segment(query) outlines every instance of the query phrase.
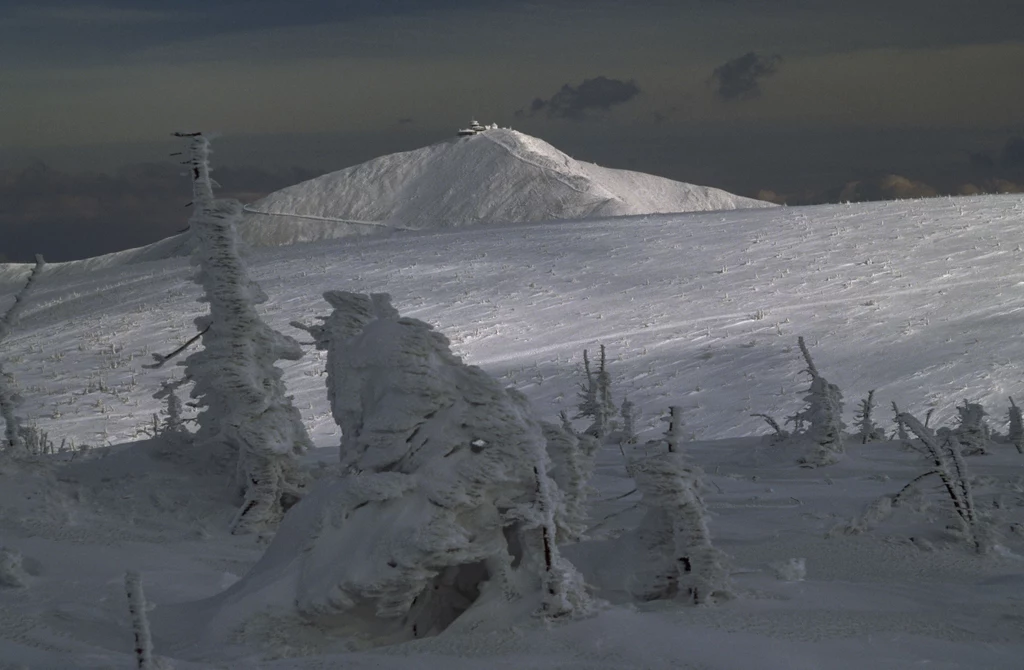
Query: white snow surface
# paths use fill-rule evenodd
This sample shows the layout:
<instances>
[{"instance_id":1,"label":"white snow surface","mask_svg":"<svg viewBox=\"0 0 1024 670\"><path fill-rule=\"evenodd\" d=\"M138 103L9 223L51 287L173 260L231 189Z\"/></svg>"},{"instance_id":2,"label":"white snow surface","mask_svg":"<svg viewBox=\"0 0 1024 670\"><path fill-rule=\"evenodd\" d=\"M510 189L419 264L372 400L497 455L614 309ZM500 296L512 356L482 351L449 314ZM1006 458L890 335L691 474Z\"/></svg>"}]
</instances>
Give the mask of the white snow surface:
<instances>
[{"instance_id":1,"label":"white snow surface","mask_svg":"<svg viewBox=\"0 0 1024 670\"><path fill-rule=\"evenodd\" d=\"M473 135L449 139L420 149L388 155L277 191L246 207L247 217L242 236L255 245L276 245L351 235L380 233L384 229L412 230L459 227L483 223L519 223L594 217L766 207L773 205L713 188L693 185L642 173L607 168L575 160L543 140L509 129L490 129Z\"/></svg>"},{"instance_id":2,"label":"white snow surface","mask_svg":"<svg viewBox=\"0 0 1024 670\"><path fill-rule=\"evenodd\" d=\"M1024 655L1024 534L1007 530L989 555L977 556L951 532L948 505L907 504L859 535L833 532L930 467L922 457L891 442L860 445L848 437L844 458L825 469L800 469L796 453L770 443L758 411L782 420L800 408L808 383L795 339L803 334L820 373L843 390L849 425L857 401L876 388L877 422L891 432L889 402L920 417L934 409L931 425L951 425L964 398L985 405L992 428L1005 432L1006 396L1024 396L1024 239L1024 197L984 197L580 220L559 225L507 225L347 239L253 250L248 268L270 299L258 309L270 325L287 333L289 321L330 313L323 291L390 292L399 312L436 325L462 357L527 395L540 418L552 420L576 403L583 349L606 344L616 403L627 393L639 410L640 444L664 430L659 418L671 404L683 407L687 457L706 472L711 539L728 557L736 599L711 607L632 602L627 590L638 552L621 541L643 516L617 448L598 453L589 540L562 549L608 606L587 620L551 624L499 608L426 639L364 650L330 627L252 621L221 646L184 648L176 635L195 621L167 616L219 595L248 573L267 549L257 538L227 533L236 503L220 457L144 437L160 404L150 396L179 368L143 369L152 352L168 352L196 333L191 321L205 310L186 258L134 263L59 264L50 268L0 352L26 401L19 411L57 444L94 447L23 467L0 462L0 547L18 558L20 587L0 587L0 668L133 668L132 636L123 586L124 570L138 570L152 608L154 649L179 668L586 669L1019 669ZM306 358L284 365L284 379L318 448L303 457L316 477L319 463L337 463L339 438L324 388L325 353L308 348ZM1024 522L1024 459L1008 444L969 459L978 504ZM0 312L7 307L31 266L0 265ZM778 568L799 558L799 575Z\"/></svg>"}]
</instances>

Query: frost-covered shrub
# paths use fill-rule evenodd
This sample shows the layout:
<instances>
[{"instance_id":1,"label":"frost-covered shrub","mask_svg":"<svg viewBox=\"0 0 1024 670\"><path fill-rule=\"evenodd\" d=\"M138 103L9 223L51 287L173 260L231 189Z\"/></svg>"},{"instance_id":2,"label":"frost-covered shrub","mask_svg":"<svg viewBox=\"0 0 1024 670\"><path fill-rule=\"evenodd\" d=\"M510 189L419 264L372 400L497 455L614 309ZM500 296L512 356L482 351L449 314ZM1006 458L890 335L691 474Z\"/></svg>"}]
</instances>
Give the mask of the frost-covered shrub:
<instances>
[{"instance_id":1,"label":"frost-covered shrub","mask_svg":"<svg viewBox=\"0 0 1024 670\"><path fill-rule=\"evenodd\" d=\"M407 639L436 633L473 608L529 606L551 617L579 613L590 606L579 574L559 553L559 514L565 514L563 494L550 476L546 437L522 393L504 389L479 368L466 365L450 351L449 340L422 321L398 316L386 295L367 296L334 291L324 295L336 311L318 326L306 328L327 352L332 411L342 430L342 476L323 480L285 519L262 561L225 595L231 611L241 617L263 598L270 598L281 616L293 615L360 633L378 641Z\"/></svg>"},{"instance_id":2,"label":"frost-covered shrub","mask_svg":"<svg viewBox=\"0 0 1024 670\"><path fill-rule=\"evenodd\" d=\"M5 432L1 451L7 451L16 456L24 456L26 449L22 429L16 411L23 398L17 393L13 377L3 371L3 359L0 357L0 416L5 422ZM16 295L13 303L0 319L0 344L6 338L12 328L16 326L26 302L45 266L45 262L42 256L37 255L35 264L29 275L25 285Z\"/></svg>"},{"instance_id":3,"label":"frost-covered shrub","mask_svg":"<svg viewBox=\"0 0 1024 670\"><path fill-rule=\"evenodd\" d=\"M819 374L812 360L803 338L799 337L798 344L807 365L805 371L811 375L811 384L804 399L807 404L804 409L787 419L787 423L794 423L794 436L811 445L813 451L801 460L802 464L809 467L825 466L837 462L844 450L843 431L846 426L842 421L843 401L842 394L838 386L830 383Z\"/></svg>"},{"instance_id":4,"label":"frost-covered shrub","mask_svg":"<svg viewBox=\"0 0 1024 670\"><path fill-rule=\"evenodd\" d=\"M600 353L599 366L596 373L592 371L587 350L584 350L583 356L586 381L580 385L578 411L576 418L591 418L592 424L583 432L602 440L607 436L612 428L611 421L617 411L611 395L611 378L607 368L605 345L600 345Z\"/></svg>"},{"instance_id":5,"label":"frost-covered shrub","mask_svg":"<svg viewBox=\"0 0 1024 670\"><path fill-rule=\"evenodd\" d=\"M22 555L17 551L4 547L0 549L0 587L19 588L26 586L28 576L22 564Z\"/></svg>"},{"instance_id":6,"label":"frost-covered shrub","mask_svg":"<svg viewBox=\"0 0 1024 670\"><path fill-rule=\"evenodd\" d=\"M195 212L191 222L196 241L194 260L199 266L197 281L205 289L202 300L210 303L210 313L196 319L197 328L204 331L202 338L204 349L186 358L186 376L194 382L191 395L203 408L198 417L198 440L224 443L237 453L237 482L244 500L232 524L232 532L249 532L275 526L288 506L300 497L302 484L295 457L311 445L300 415L284 388L277 360L298 360L303 353L297 341L268 327L254 307L268 298L248 276L239 255L236 226L241 214L241 204L232 200L218 200Z\"/></svg>"},{"instance_id":7,"label":"frost-covered shrub","mask_svg":"<svg viewBox=\"0 0 1024 670\"><path fill-rule=\"evenodd\" d=\"M784 561L779 561L769 564L769 568L778 580L789 582L796 582L803 581L806 577L806 558L791 558Z\"/></svg>"},{"instance_id":8,"label":"frost-covered shrub","mask_svg":"<svg viewBox=\"0 0 1024 670\"><path fill-rule=\"evenodd\" d=\"M619 411L621 417L623 422L619 442L623 444L631 445L636 444L637 440L636 421L639 415L638 411L634 403L627 398L624 398Z\"/></svg>"},{"instance_id":9,"label":"frost-covered shrub","mask_svg":"<svg viewBox=\"0 0 1024 670\"><path fill-rule=\"evenodd\" d=\"M636 597L644 600L665 599L681 599L698 604L710 603L730 597L730 581L725 565L726 556L713 546L707 524L707 511L701 495L703 472L698 468L686 463L682 454L669 452L650 456L633 463L633 470L646 512L636 532L641 549L645 552L644 567L634 575L631 581L631 590Z\"/></svg>"},{"instance_id":10,"label":"frost-covered shrub","mask_svg":"<svg viewBox=\"0 0 1024 670\"><path fill-rule=\"evenodd\" d=\"M772 416L762 413L755 413L750 416L763 419L772 429L773 433L770 437L771 443L776 444L784 442L790 437L789 432L784 430Z\"/></svg>"},{"instance_id":11,"label":"frost-covered shrub","mask_svg":"<svg viewBox=\"0 0 1024 670\"><path fill-rule=\"evenodd\" d=\"M857 435L862 444L866 444L870 442L883 441L885 438L885 431L875 424L873 416L873 411L875 407L874 398L875 390L870 390L866 398L861 401L855 416L858 430Z\"/></svg>"},{"instance_id":12,"label":"frost-covered shrub","mask_svg":"<svg viewBox=\"0 0 1024 670\"><path fill-rule=\"evenodd\" d=\"M916 477L895 494L883 496L870 504L862 515L850 523L844 530L848 533L860 533L868 530L890 516L901 505L921 495L920 483L934 476L940 480L944 499L950 502L959 533L978 552L987 551L992 542L992 529L975 503L970 474L962 453L960 444L954 432L945 430L940 434L935 433L910 414L904 413L898 417L900 422L916 435L932 465L931 469Z\"/></svg>"},{"instance_id":13,"label":"frost-covered shrub","mask_svg":"<svg viewBox=\"0 0 1024 670\"><path fill-rule=\"evenodd\" d=\"M540 422L546 441L546 449L552 463L552 467L549 473L564 495L564 504L557 509L561 512L555 516L558 524L560 541L577 541L583 538L588 516L587 501L590 490L589 482L594 473L596 453L599 442L589 435L578 436L561 425L545 422Z\"/></svg>"},{"instance_id":14,"label":"frost-covered shrub","mask_svg":"<svg viewBox=\"0 0 1024 670\"><path fill-rule=\"evenodd\" d=\"M1011 396L1007 419L1009 424L1009 428L1007 438L1010 443L1014 445L1019 453L1024 454L1024 419L1020 407L1016 405Z\"/></svg>"},{"instance_id":15,"label":"frost-covered shrub","mask_svg":"<svg viewBox=\"0 0 1024 670\"><path fill-rule=\"evenodd\" d=\"M961 445L964 455L981 455L986 454L991 437L989 428L984 418L988 415L981 404L968 402L965 398L963 405L957 406L958 422L953 432Z\"/></svg>"},{"instance_id":16,"label":"frost-covered shrub","mask_svg":"<svg viewBox=\"0 0 1024 670\"><path fill-rule=\"evenodd\" d=\"M156 425L156 434L162 436L180 437L187 434L183 414L183 404L177 393L178 389L187 383L187 377L176 380L166 380L162 382L160 390L153 394L154 399L165 401L164 416L163 420Z\"/></svg>"}]
</instances>

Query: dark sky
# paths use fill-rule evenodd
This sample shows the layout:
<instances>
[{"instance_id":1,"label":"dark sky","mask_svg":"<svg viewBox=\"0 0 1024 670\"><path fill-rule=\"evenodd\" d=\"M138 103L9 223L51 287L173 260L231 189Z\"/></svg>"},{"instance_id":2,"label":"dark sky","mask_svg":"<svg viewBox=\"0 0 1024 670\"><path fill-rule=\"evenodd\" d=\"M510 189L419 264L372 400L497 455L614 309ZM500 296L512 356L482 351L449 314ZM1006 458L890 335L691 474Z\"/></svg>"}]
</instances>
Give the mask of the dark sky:
<instances>
[{"instance_id":1,"label":"dark sky","mask_svg":"<svg viewBox=\"0 0 1024 670\"><path fill-rule=\"evenodd\" d=\"M578 158L755 195L765 189L792 203L1024 188L1024 19L1022 0L638 0L333 0L0 0L0 256L25 261L37 250L58 261L151 242L186 226L189 187L166 154L179 148L168 134L175 129L217 132L215 163L226 194L251 198L313 175L444 139L473 117L535 135Z\"/></svg>"}]
</instances>

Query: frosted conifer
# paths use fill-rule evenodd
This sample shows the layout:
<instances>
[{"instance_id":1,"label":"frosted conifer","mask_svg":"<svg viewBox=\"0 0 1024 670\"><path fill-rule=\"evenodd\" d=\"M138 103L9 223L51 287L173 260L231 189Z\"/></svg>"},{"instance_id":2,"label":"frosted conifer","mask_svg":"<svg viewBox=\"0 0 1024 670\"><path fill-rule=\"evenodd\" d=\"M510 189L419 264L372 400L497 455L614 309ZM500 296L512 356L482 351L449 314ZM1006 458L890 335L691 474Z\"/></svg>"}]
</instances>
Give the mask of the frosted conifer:
<instances>
[{"instance_id":1,"label":"frosted conifer","mask_svg":"<svg viewBox=\"0 0 1024 670\"><path fill-rule=\"evenodd\" d=\"M154 399L165 401L165 418L157 427L160 434L176 436L187 434L182 414L183 404L177 393L178 389L187 383L187 378L174 381L166 380L162 382L160 390L153 394Z\"/></svg>"},{"instance_id":2,"label":"frosted conifer","mask_svg":"<svg viewBox=\"0 0 1024 670\"><path fill-rule=\"evenodd\" d=\"M664 436L669 452L677 452L681 451L681 445L683 438L683 430L682 409L678 406L671 406L669 409L669 416L664 419L668 424Z\"/></svg>"},{"instance_id":3,"label":"frosted conifer","mask_svg":"<svg viewBox=\"0 0 1024 670\"><path fill-rule=\"evenodd\" d=\"M987 453L987 446L990 440L990 432L985 420L987 413L981 404L968 402L965 398L963 406L957 406L958 416L958 424L954 432L966 455L982 455Z\"/></svg>"},{"instance_id":4,"label":"frosted conifer","mask_svg":"<svg viewBox=\"0 0 1024 670\"><path fill-rule=\"evenodd\" d=\"M579 437L574 433L566 431L562 426L546 422L540 422L547 445L547 451L552 463L550 475L564 494L564 501L556 517L559 528L559 542L581 540L586 526L588 512L586 503L589 493L589 481L593 475L595 463L594 450L590 446L596 442L588 436Z\"/></svg>"},{"instance_id":5,"label":"frosted conifer","mask_svg":"<svg viewBox=\"0 0 1024 670\"><path fill-rule=\"evenodd\" d=\"M600 357L598 370L595 374L592 370L587 349L583 353L586 381L580 385L578 412L576 418L592 418L592 424L583 432L594 436L600 440L607 436L611 428L610 423L617 410L612 399L611 388L611 378L607 368L606 349L604 345L600 345Z\"/></svg>"},{"instance_id":6,"label":"frosted conifer","mask_svg":"<svg viewBox=\"0 0 1024 670\"><path fill-rule=\"evenodd\" d=\"M342 431L341 458L343 476L314 491L303 507L307 511L320 504L334 520L330 525L315 525L315 536L295 545L294 537L269 551L300 552L302 587L295 606L308 615L364 617L375 612L381 626L404 625L412 638L437 633L473 604L483 579L506 599L532 598L548 617L582 612L590 605L580 576L557 548L581 511L586 465L568 448L577 437L555 425L546 426L549 437L532 417L525 395L502 387L479 368L466 365L450 351L449 340L422 321L401 317L384 294L361 295L332 290L324 296L335 310L314 327L300 324L328 354L327 365L332 412ZM567 482L577 481L575 493L565 494L552 477L560 467ZM289 515L278 537L305 522ZM548 449L566 458L552 464Z\"/></svg>"},{"instance_id":7,"label":"frosted conifer","mask_svg":"<svg viewBox=\"0 0 1024 670\"><path fill-rule=\"evenodd\" d=\"M236 226L241 216L241 204L233 200L210 200L212 184L208 174L208 143L202 136L191 136L195 211L190 221L194 242L193 262L200 267L196 279L205 291L201 300L210 303L210 313L196 319L196 326L202 333L204 349L186 358L186 376L195 383L191 394L205 409L199 414L197 440L225 443L237 456L236 478L243 502L231 525L234 534L274 528L287 508L302 496L302 482L295 457L311 446L305 427L284 386L276 360L298 360L303 354L299 342L268 327L254 308L268 298L248 276L240 255Z\"/></svg>"},{"instance_id":8,"label":"frosted conifer","mask_svg":"<svg viewBox=\"0 0 1024 670\"><path fill-rule=\"evenodd\" d=\"M305 427L285 390L276 360L299 360L303 352L295 340L269 328L258 315L254 306L266 300L265 294L248 277L238 255L235 226L242 210L237 201L215 201L208 212L192 221L197 238L196 253L200 267L199 280L205 290L205 298L210 304L210 314L196 319L198 328L210 327L203 336L204 349L186 358L186 375L195 382L191 396L206 408L199 414L200 439L223 441L238 453L237 478L245 501L231 527L235 533L275 526L286 506L299 498L301 485L295 457L311 446Z\"/></svg>"},{"instance_id":9,"label":"frosted conifer","mask_svg":"<svg viewBox=\"0 0 1024 670\"><path fill-rule=\"evenodd\" d=\"M699 468L687 464L682 454L670 452L656 455L634 462L633 469L646 513L636 531L640 545L648 556L645 565L631 580L631 589L635 596L643 600L666 599L681 599L696 604L711 603L731 596L729 575L725 566L726 556L713 546L707 524L707 511L701 495L703 473Z\"/></svg>"},{"instance_id":10,"label":"frosted conifer","mask_svg":"<svg viewBox=\"0 0 1024 670\"><path fill-rule=\"evenodd\" d=\"M1020 407L1016 405L1010 396L1010 407L1008 411L1008 419L1009 425L1008 440L1015 446L1019 453L1024 454L1024 420L1022 420L1022 413Z\"/></svg>"},{"instance_id":11,"label":"frosted conifer","mask_svg":"<svg viewBox=\"0 0 1024 670\"><path fill-rule=\"evenodd\" d=\"M635 404L626 398L624 398L620 409L620 414L623 420L621 443L630 444L636 444L637 440L636 427L635 429L637 414Z\"/></svg>"},{"instance_id":12,"label":"frosted conifer","mask_svg":"<svg viewBox=\"0 0 1024 670\"><path fill-rule=\"evenodd\" d=\"M862 444L866 444L870 442L880 441L884 439L884 431L875 424L872 416L875 405L874 400L874 395L875 391L871 389L865 399L861 400L859 407L855 415L857 421L858 431L858 435Z\"/></svg>"},{"instance_id":13,"label":"frosted conifer","mask_svg":"<svg viewBox=\"0 0 1024 670\"><path fill-rule=\"evenodd\" d=\"M798 337L798 344L807 365L805 371L811 375L811 384L804 399L807 403L804 409L787 419L787 423L793 423L799 429L806 425L806 429L796 433L806 438L812 444L813 452L801 460L802 464L811 467L828 465L836 462L844 450L843 439L843 430L846 425L842 422L843 400L839 387L830 383L818 373L804 341L803 337Z\"/></svg>"}]
</instances>

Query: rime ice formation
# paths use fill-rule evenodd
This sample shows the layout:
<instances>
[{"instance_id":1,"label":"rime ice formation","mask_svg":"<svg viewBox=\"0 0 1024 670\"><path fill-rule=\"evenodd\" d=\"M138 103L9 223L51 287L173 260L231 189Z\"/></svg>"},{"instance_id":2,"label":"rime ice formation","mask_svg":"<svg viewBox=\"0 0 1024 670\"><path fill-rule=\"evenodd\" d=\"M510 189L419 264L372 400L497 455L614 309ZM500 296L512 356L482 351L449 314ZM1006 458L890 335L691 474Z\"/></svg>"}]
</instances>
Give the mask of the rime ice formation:
<instances>
[{"instance_id":1,"label":"rime ice formation","mask_svg":"<svg viewBox=\"0 0 1024 670\"><path fill-rule=\"evenodd\" d=\"M197 239L194 261L200 266L196 279L205 291L202 300L210 304L210 313L196 318L197 328L202 331L203 349L190 354L186 361L186 375L195 382L190 395L206 408L199 414L198 440L222 442L237 452L237 482L245 501L231 527L239 533L273 527L290 501L300 496L301 482L296 457L312 445L299 414L286 391L277 360L299 360L303 353L297 341L267 326L255 308L268 298L250 277L240 259L235 228L240 206L236 200L218 200L195 212L191 222Z\"/></svg>"},{"instance_id":2,"label":"rime ice formation","mask_svg":"<svg viewBox=\"0 0 1024 670\"><path fill-rule=\"evenodd\" d=\"M332 412L342 429L342 476L322 482L288 514L263 558L245 578L222 595L215 619L231 626L262 610L272 616L298 616L307 621L329 621L377 641L407 639L438 633L479 600L485 604L501 601L526 603L552 617L587 611L589 604L580 575L558 552L556 516L562 515L562 494L547 473L546 439L523 394L504 389L478 367L468 366L450 352L448 339L424 322L399 316L386 294L368 296L331 290L324 295L336 311L321 326L310 328L322 348L328 342Z\"/></svg>"}]
</instances>

